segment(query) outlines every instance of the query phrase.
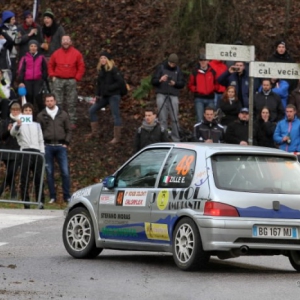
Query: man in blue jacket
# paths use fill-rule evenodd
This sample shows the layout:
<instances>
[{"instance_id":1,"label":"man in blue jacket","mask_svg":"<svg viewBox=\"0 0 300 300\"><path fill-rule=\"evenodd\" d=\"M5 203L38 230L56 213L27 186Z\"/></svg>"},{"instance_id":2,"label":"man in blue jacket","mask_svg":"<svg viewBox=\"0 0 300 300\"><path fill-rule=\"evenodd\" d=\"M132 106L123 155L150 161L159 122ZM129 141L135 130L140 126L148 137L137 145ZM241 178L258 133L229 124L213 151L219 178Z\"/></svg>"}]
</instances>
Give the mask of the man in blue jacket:
<instances>
[{"instance_id":1,"label":"man in blue jacket","mask_svg":"<svg viewBox=\"0 0 300 300\"><path fill-rule=\"evenodd\" d=\"M274 141L278 144L280 149L289 152L300 152L300 121L296 115L296 109L294 105L288 104L286 108L286 117L277 124L273 137Z\"/></svg>"}]
</instances>

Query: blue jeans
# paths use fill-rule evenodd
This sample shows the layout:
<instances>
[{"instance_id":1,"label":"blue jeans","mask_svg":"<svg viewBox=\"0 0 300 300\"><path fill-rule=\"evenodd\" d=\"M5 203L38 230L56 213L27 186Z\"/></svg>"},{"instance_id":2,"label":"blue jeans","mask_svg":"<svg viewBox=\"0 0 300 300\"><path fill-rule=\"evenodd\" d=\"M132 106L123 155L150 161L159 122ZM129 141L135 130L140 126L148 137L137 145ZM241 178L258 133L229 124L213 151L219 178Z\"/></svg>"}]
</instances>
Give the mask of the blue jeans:
<instances>
[{"instance_id":1,"label":"blue jeans","mask_svg":"<svg viewBox=\"0 0 300 300\"><path fill-rule=\"evenodd\" d=\"M54 159L56 158L57 162L59 166L62 178L63 197L65 201L66 200L70 199L70 178L68 164L67 152L67 148L60 145L54 146L45 144L45 149L46 169L47 177L47 181L51 199L56 199L55 183L54 176Z\"/></svg>"},{"instance_id":2,"label":"blue jeans","mask_svg":"<svg viewBox=\"0 0 300 300\"><path fill-rule=\"evenodd\" d=\"M215 108L214 102L214 98L210 99L199 98L195 98L195 106L197 122L198 123L202 121L205 107L208 107Z\"/></svg>"},{"instance_id":3,"label":"blue jeans","mask_svg":"<svg viewBox=\"0 0 300 300\"><path fill-rule=\"evenodd\" d=\"M112 96L106 97L102 97L89 108L89 113L90 121L92 122L96 122L98 121L98 117L97 112L98 111L109 104L112 114L114 122L114 126L121 126L122 124L119 108L121 98L120 95L114 95Z\"/></svg>"}]
</instances>

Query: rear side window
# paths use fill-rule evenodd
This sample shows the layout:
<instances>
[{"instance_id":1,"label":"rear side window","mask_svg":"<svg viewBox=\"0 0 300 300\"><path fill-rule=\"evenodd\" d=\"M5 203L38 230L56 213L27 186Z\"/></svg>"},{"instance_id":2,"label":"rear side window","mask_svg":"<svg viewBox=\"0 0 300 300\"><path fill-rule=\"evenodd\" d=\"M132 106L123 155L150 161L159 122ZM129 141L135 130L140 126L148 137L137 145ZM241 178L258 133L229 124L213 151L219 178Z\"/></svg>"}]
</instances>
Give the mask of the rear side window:
<instances>
[{"instance_id":1,"label":"rear side window","mask_svg":"<svg viewBox=\"0 0 300 300\"><path fill-rule=\"evenodd\" d=\"M184 188L189 187L192 181L194 175L195 169L196 159L196 155L194 151L185 149L173 149L170 154L164 166L162 174L159 183L159 188Z\"/></svg>"},{"instance_id":2,"label":"rear side window","mask_svg":"<svg viewBox=\"0 0 300 300\"><path fill-rule=\"evenodd\" d=\"M250 155L217 155L212 158L213 173L215 181L216 187L220 189L246 192L259 193L288 194L300 194L300 187L299 183L300 173L300 165L297 161L287 157L278 157L252 154Z\"/></svg>"}]
</instances>

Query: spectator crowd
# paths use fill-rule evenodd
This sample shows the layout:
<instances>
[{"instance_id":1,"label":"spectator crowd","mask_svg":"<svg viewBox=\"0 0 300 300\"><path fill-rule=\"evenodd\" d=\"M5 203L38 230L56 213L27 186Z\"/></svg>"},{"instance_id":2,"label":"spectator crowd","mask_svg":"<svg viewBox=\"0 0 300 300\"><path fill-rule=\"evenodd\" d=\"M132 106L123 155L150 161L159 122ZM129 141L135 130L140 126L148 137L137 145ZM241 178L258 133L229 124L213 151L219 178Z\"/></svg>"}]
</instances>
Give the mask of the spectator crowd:
<instances>
[{"instance_id":1,"label":"spectator crowd","mask_svg":"<svg viewBox=\"0 0 300 300\"><path fill-rule=\"evenodd\" d=\"M57 202L54 180L55 159L59 166L62 179L63 200L68 202L70 198L70 179L67 154L72 132L77 126L76 104L78 99L77 84L84 76L85 66L83 55L73 46L71 37L57 21L51 9L47 9L43 14L43 24L39 25L34 21L32 13L24 10L22 22L17 26L15 14L11 11L3 11L1 18L0 33L0 100L1 137L0 148L45 154L47 182L49 190L50 203ZM193 133L193 141L207 143L227 143L248 145L249 117L249 65L243 61L229 62L207 59L204 53L199 56L196 64L187 81L179 65L179 57L173 52L168 58L157 66L152 76L152 83L156 96L156 107L146 107L143 122L137 131L133 141L135 152L152 143L169 141L180 142L181 138L179 121L180 91L186 86L193 96L196 122ZM290 152L300 152L300 87L297 80L286 80L271 78L261 80L257 78L254 85L253 114L254 119L253 132L253 145L277 148ZM124 79L115 64L111 53L101 50L97 67L97 82L94 102L89 111L91 133L84 138L88 139L99 138L98 111L109 105L114 124L113 137L109 144L117 144L121 138L122 119L120 109ZM16 188L13 183L16 170L21 167L21 189L22 199L29 201L28 190L25 186L30 170L42 174L41 162L31 160L29 156L21 163L15 158L16 164L9 163L13 156L1 157L7 169L8 180L0 186L0 194L9 186L13 198L16 194ZM275 52L269 57L270 62L293 63L293 59L288 52L284 41L278 41L275 46ZM20 114L33 115L33 120L29 127L24 125L19 118ZM35 184L36 196L42 184L36 180ZM43 191L40 196L43 203L45 198Z\"/></svg>"}]
</instances>

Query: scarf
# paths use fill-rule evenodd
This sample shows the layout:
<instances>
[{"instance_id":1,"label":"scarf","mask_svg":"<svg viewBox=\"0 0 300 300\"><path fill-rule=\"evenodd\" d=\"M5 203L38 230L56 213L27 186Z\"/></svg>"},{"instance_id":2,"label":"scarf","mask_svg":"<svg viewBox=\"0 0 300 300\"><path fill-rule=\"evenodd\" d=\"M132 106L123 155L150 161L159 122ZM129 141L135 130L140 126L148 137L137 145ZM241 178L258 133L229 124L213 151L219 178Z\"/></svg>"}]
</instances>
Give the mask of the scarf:
<instances>
[{"instance_id":1,"label":"scarf","mask_svg":"<svg viewBox=\"0 0 300 300\"><path fill-rule=\"evenodd\" d=\"M27 22L24 22L23 25L24 30L29 30L31 28L37 28L37 25L34 21L30 26L25 23Z\"/></svg>"},{"instance_id":2,"label":"scarf","mask_svg":"<svg viewBox=\"0 0 300 300\"><path fill-rule=\"evenodd\" d=\"M144 119L142 123L142 128L146 130L147 131L152 131L154 128L158 123L158 121L156 120L154 120L153 124L148 124Z\"/></svg>"},{"instance_id":3,"label":"scarf","mask_svg":"<svg viewBox=\"0 0 300 300\"><path fill-rule=\"evenodd\" d=\"M55 106L54 110L53 108L52 110L47 107L46 106L46 111L49 116L54 120L55 117L58 111L58 106Z\"/></svg>"},{"instance_id":4,"label":"scarf","mask_svg":"<svg viewBox=\"0 0 300 300\"><path fill-rule=\"evenodd\" d=\"M58 25L54 19L52 25L48 27L44 25L42 28L43 35L47 37L52 37L55 33L57 31Z\"/></svg>"},{"instance_id":5,"label":"scarf","mask_svg":"<svg viewBox=\"0 0 300 300\"><path fill-rule=\"evenodd\" d=\"M19 121L19 115L15 116L13 116L10 112L10 115L9 115L12 120L16 122L18 119Z\"/></svg>"}]
</instances>

